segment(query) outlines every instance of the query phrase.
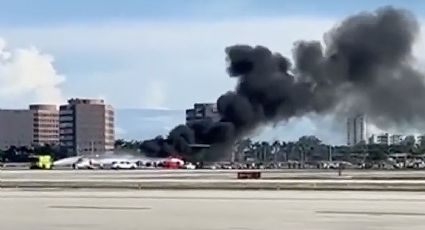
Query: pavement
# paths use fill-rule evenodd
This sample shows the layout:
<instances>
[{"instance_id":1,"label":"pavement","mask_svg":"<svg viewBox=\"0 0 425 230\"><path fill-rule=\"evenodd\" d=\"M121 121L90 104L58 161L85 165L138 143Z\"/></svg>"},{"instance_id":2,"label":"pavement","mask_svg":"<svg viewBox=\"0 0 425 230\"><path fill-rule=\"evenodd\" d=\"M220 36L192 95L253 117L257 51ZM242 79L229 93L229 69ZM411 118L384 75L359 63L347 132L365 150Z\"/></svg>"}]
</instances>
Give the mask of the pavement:
<instances>
[{"instance_id":1,"label":"pavement","mask_svg":"<svg viewBox=\"0 0 425 230\"><path fill-rule=\"evenodd\" d=\"M59 230L63 229L94 230L133 230L144 229L167 230L280 230L284 229L347 230L389 230L402 229L421 230L425 229L425 192L377 192L343 191L276 191L170 190L67 190L55 189L45 190L2 189L0 193L0 228L10 230Z\"/></svg>"},{"instance_id":2,"label":"pavement","mask_svg":"<svg viewBox=\"0 0 425 230\"><path fill-rule=\"evenodd\" d=\"M262 170L262 180L236 180L237 171L224 170L220 171L206 170L152 170L118 171L107 170L91 171L77 171L67 170L39 171L35 170L15 171L0 171L0 188L36 188L89 189L204 189L253 189L286 190L292 189L313 190L374 190L397 191L425 191L425 171L368 171L350 170L344 171L341 177L336 171L324 170Z\"/></svg>"},{"instance_id":3,"label":"pavement","mask_svg":"<svg viewBox=\"0 0 425 230\"><path fill-rule=\"evenodd\" d=\"M177 170L169 169L147 169L143 170L0 170L0 177L4 179L24 178L31 179L51 179L55 178L78 179L108 179L108 180L123 179L193 179L197 178L202 179L235 179L238 171L261 171L263 179L324 179L335 178L358 179L425 179L425 170L343 170L342 176L338 176L338 170L308 169L289 169L267 170L185 170L181 169Z\"/></svg>"}]
</instances>

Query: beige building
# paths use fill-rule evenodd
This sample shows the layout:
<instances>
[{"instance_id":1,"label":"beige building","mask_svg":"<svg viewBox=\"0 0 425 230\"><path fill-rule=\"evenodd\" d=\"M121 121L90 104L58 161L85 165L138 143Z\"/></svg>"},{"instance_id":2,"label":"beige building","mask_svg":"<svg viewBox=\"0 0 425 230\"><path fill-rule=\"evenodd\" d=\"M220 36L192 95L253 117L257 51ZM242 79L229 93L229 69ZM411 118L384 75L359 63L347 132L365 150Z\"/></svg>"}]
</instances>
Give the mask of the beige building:
<instances>
[{"instance_id":1,"label":"beige building","mask_svg":"<svg viewBox=\"0 0 425 230\"><path fill-rule=\"evenodd\" d=\"M60 143L63 147L67 148L69 153L85 154L94 153L102 153L110 151L113 151L115 138L114 135L114 112L112 106L105 104L103 100L83 99L70 99L67 105L60 106L59 118L60 134Z\"/></svg>"},{"instance_id":2,"label":"beige building","mask_svg":"<svg viewBox=\"0 0 425 230\"><path fill-rule=\"evenodd\" d=\"M33 141L33 120L32 113L28 110L5 110L1 109L0 112L0 149L5 150L12 146L20 147L21 146L30 146Z\"/></svg>"},{"instance_id":3,"label":"beige building","mask_svg":"<svg viewBox=\"0 0 425 230\"><path fill-rule=\"evenodd\" d=\"M59 144L59 112L56 105L42 105L39 104L35 105L30 105L29 109L31 111L33 118L33 145L43 145L47 144L51 145L55 145Z\"/></svg>"},{"instance_id":4,"label":"beige building","mask_svg":"<svg viewBox=\"0 0 425 230\"><path fill-rule=\"evenodd\" d=\"M366 116L362 114L358 114L358 115L351 117L347 118L347 145L349 146L353 146L360 143L367 143L367 125Z\"/></svg>"}]
</instances>

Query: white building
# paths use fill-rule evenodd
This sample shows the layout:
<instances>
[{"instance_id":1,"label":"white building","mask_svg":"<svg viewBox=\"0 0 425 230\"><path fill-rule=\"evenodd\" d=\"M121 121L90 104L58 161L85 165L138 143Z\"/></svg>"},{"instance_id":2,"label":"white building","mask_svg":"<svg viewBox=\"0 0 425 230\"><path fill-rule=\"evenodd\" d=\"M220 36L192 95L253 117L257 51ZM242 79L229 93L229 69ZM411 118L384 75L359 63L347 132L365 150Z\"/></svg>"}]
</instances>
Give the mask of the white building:
<instances>
[{"instance_id":1,"label":"white building","mask_svg":"<svg viewBox=\"0 0 425 230\"><path fill-rule=\"evenodd\" d=\"M390 136L390 144L393 145L399 145L403 143L405 136L398 134L394 134Z\"/></svg>"},{"instance_id":2,"label":"white building","mask_svg":"<svg viewBox=\"0 0 425 230\"><path fill-rule=\"evenodd\" d=\"M367 139L367 124L365 115L360 114L353 117L349 117L347 120L347 145L352 146L361 143L366 143Z\"/></svg>"},{"instance_id":3,"label":"white building","mask_svg":"<svg viewBox=\"0 0 425 230\"><path fill-rule=\"evenodd\" d=\"M369 143L371 144L375 144L390 145L391 141L391 135L388 133L383 133L385 134L374 135L376 134L371 135L371 137L369 139Z\"/></svg>"}]
</instances>

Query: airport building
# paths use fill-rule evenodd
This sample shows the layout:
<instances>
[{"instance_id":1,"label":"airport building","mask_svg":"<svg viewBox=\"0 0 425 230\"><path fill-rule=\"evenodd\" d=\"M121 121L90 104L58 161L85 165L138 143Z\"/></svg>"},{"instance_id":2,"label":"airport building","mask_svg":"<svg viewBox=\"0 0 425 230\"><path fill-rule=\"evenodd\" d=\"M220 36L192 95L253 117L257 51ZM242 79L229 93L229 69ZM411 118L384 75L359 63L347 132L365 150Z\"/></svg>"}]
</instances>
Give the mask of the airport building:
<instances>
[{"instance_id":1,"label":"airport building","mask_svg":"<svg viewBox=\"0 0 425 230\"><path fill-rule=\"evenodd\" d=\"M398 134L392 134L390 138L390 144L393 145L398 145L402 144L405 138L405 136Z\"/></svg>"},{"instance_id":2,"label":"airport building","mask_svg":"<svg viewBox=\"0 0 425 230\"><path fill-rule=\"evenodd\" d=\"M51 145L55 145L59 144L59 112L56 105L47 105L38 104L34 105L30 105L29 108L32 114L33 120L33 145L44 145L48 144Z\"/></svg>"},{"instance_id":3,"label":"airport building","mask_svg":"<svg viewBox=\"0 0 425 230\"><path fill-rule=\"evenodd\" d=\"M68 99L68 104L60 106L59 116L60 138L60 145L67 149L68 153L73 154L98 154L113 151L115 138L114 133L114 111L111 105L105 104L103 100L87 99L77 99Z\"/></svg>"},{"instance_id":4,"label":"airport building","mask_svg":"<svg viewBox=\"0 0 425 230\"><path fill-rule=\"evenodd\" d=\"M40 104L36 105L30 105L28 109L4 109L0 110L0 149L5 150L12 146L18 147L35 145L58 144L59 142L59 130L58 111L55 105L45 105Z\"/></svg>"},{"instance_id":5,"label":"airport building","mask_svg":"<svg viewBox=\"0 0 425 230\"><path fill-rule=\"evenodd\" d=\"M406 143L406 137L403 135L397 134L381 133L383 134L376 135L374 134L370 136L369 140L369 144L373 144L390 145L400 145L404 143ZM416 139L415 136L409 136L414 140L410 140L413 142L414 145L416 143Z\"/></svg>"},{"instance_id":6,"label":"airport building","mask_svg":"<svg viewBox=\"0 0 425 230\"><path fill-rule=\"evenodd\" d=\"M28 110L5 110L1 109L0 112L0 149L5 150L12 146L17 146L15 147L24 146L30 146L33 141L33 120L32 113Z\"/></svg>"},{"instance_id":7,"label":"airport building","mask_svg":"<svg viewBox=\"0 0 425 230\"><path fill-rule=\"evenodd\" d=\"M186 124L189 124L193 122L200 121L210 120L214 122L216 122L220 120L220 115L218 112L217 107L215 103L195 103L193 108L189 109L186 110Z\"/></svg>"},{"instance_id":8,"label":"airport building","mask_svg":"<svg viewBox=\"0 0 425 230\"><path fill-rule=\"evenodd\" d=\"M348 146L352 146L361 143L366 143L367 141L367 127L366 116L361 114L355 116L347 118L347 144Z\"/></svg>"},{"instance_id":9,"label":"airport building","mask_svg":"<svg viewBox=\"0 0 425 230\"><path fill-rule=\"evenodd\" d=\"M389 145L391 144L391 138L392 136L388 133L384 133L382 134L377 135L373 134L369 139L369 143L372 144Z\"/></svg>"}]
</instances>

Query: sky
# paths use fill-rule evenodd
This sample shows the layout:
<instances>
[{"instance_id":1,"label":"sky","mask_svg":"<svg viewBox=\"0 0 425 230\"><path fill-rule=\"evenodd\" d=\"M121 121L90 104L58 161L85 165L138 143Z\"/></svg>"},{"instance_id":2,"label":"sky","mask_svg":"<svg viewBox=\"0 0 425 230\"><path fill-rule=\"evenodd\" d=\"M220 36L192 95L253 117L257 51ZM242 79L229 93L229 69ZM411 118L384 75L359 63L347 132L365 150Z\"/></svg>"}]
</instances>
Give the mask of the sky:
<instances>
[{"instance_id":1,"label":"sky","mask_svg":"<svg viewBox=\"0 0 425 230\"><path fill-rule=\"evenodd\" d=\"M157 0L122 0L118 1L90 0L59 1L55 0L0 0L1 5L0 22L0 108L24 107L29 103L62 103L72 97L88 97L103 98L117 108L151 108L182 110L192 106L196 102L214 102L219 95L234 88L236 82L227 76L224 48L236 44L263 45L290 58L293 43L299 40L322 40L323 34L346 16L366 10L373 10L381 6L391 5L411 10L421 19L425 11L425 1L403 0L386 1L378 0L340 1L336 0L299 1L269 0ZM277 138L294 138L303 134L316 134L332 142L343 142L343 135L334 134L341 131L341 121L334 121L328 117L295 118L272 128ZM420 59L425 46L420 38L416 52Z\"/></svg>"}]
</instances>

